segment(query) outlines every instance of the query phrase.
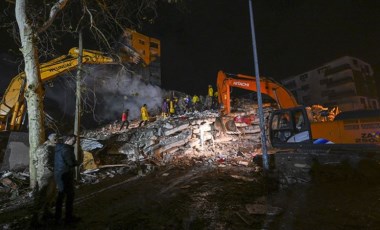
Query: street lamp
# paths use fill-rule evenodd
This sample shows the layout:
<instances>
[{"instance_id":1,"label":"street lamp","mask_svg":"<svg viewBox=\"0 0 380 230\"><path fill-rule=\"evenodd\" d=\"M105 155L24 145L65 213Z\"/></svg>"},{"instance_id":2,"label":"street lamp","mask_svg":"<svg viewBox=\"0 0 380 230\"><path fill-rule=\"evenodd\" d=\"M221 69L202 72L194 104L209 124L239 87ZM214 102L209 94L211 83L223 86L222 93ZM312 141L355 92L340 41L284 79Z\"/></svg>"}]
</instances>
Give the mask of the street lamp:
<instances>
[{"instance_id":1,"label":"street lamp","mask_svg":"<svg viewBox=\"0 0 380 230\"><path fill-rule=\"evenodd\" d=\"M269 170L269 163L266 144L266 137L264 119L263 108L260 84L260 78L258 62L255 33L254 27L254 23L252 5L252 0L249 0L250 23L251 28L252 40L253 57L254 61L254 65L256 80L257 96L258 104L259 124L261 132L262 153L263 163L264 170L267 171Z\"/></svg>"}]
</instances>

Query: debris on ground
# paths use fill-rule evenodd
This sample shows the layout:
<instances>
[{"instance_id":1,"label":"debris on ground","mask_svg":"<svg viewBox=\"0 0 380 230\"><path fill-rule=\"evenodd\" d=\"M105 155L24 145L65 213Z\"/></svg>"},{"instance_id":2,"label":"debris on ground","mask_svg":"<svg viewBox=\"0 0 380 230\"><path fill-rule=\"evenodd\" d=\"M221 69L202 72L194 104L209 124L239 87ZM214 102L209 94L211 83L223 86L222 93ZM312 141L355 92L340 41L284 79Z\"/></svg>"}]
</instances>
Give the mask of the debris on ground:
<instances>
[{"instance_id":1,"label":"debris on ground","mask_svg":"<svg viewBox=\"0 0 380 230\"><path fill-rule=\"evenodd\" d=\"M231 135L223 134L214 127L215 120L219 115L217 111L206 111L201 112L195 111L165 118L159 116L151 120L146 126L138 127L139 121L132 121L128 129L119 130L120 125L117 121L94 130L86 130L81 135L81 148L83 152L83 161L81 165L81 174L80 184L93 184L105 179L124 174L130 173L142 176L153 172L156 168L173 167L190 167L194 165L202 165L210 167L224 167L229 166L252 167L259 171L259 167L253 163L252 159L256 156L261 154L260 145L260 139L258 134ZM29 170L25 168L23 172L6 171L1 173L0 186L0 202L8 202L27 193L30 201L32 198L32 192L29 188ZM234 174L235 179L249 180L245 178Z\"/></svg>"}]
</instances>

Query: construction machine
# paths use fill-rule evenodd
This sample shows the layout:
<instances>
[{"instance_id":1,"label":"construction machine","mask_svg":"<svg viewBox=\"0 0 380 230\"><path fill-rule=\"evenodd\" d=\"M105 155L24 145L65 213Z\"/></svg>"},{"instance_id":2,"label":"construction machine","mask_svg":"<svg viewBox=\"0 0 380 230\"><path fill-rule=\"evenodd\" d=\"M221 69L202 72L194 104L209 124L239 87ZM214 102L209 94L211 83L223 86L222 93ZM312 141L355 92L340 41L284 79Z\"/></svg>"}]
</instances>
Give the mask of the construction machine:
<instances>
[{"instance_id":1,"label":"construction machine","mask_svg":"<svg viewBox=\"0 0 380 230\"><path fill-rule=\"evenodd\" d=\"M23 123L24 125L26 106L24 94L26 83L26 77L25 72L22 72L12 79L2 98L0 105L0 130L3 131L7 130L14 131L20 130ZM67 54L54 59L45 63L40 64L40 77L42 84L65 72L72 70L78 66L78 58L79 52L78 48L71 48ZM83 64L113 64L118 63L118 60L109 56L99 51L89 50L83 50L83 58L82 60Z\"/></svg>"},{"instance_id":2,"label":"construction machine","mask_svg":"<svg viewBox=\"0 0 380 230\"><path fill-rule=\"evenodd\" d=\"M275 100L278 106L271 114L266 124L268 128L270 142L273 147L286 148L315 147L316 144L334 144L334 147L372 148L380 150L380 110L342 112L336 115L333 120L326 119L322 121L315 118L312 113L311 107L306 107L298 104L292 93L279 83L273 80L266 78L260 78L260 85L261 93L266 95ZM217 87L219 95L218 99L221 106L221 112L222 116L221 120L223 128L228 130L231 125L231 119L224 120L222 117L228 115L231 111L230 101L231 99L231 88L235 87L251 91L257 91L256 78L240 74L227 74L219 70L217 80Z\"/></svg>"},{"instance_id":3,"label":"construction machine","mask_svg":"<svg viewBox=\"0 0 380 230\"><path fill-rule=\"evenodd\" d=\"M148 67L153 63L158 61L160 54L160 44L159 40L150 38L135 31L128 30L131 36L127 37L128 42L123 46L124 50L123 55L119 55L114 57L100 51L83 49L82 62L84 64L107 64L130 63L137 63L141 60L143 60L143 65ZM26 105L24 95L26 84L26 77L25 72L21 72L12 79L1 100L0 105L0 131L19 131L24 123L26 116L25 117ZM45 83L61 74L75 69L78 65L79 48L71 48L67 54L56 58L45 63L41 63L39 67L40 71L40 78L42 83ZM152 73L149 73L149 77L151 77Z\"/></svg>"}]
</instances>

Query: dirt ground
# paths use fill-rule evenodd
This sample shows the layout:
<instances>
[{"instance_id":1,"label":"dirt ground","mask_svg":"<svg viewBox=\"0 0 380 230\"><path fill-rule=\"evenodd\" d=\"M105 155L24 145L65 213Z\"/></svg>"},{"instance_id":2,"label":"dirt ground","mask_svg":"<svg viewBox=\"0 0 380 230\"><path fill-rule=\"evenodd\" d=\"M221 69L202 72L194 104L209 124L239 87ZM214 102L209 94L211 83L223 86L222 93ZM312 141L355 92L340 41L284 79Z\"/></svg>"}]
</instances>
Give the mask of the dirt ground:
<instances>
[{"instance_id":1,"label":"dirt ground","mask_svg":"<svg viewBox=\"0 0 380 230\"><path fill-rule=\"evenodd\" d=\"M140 176L133 174L119 175L107 180L103 180L96 184L88 184L79 186L76 194L75 213L82 218L82 222L69 226L56 226L52 220L39 229L301 229L380 229L380 198L379 165L368 163L359 168L353 169L345 166L323 167L313 169L313 183L294 185L280 191L272 179L264 178L262 172L256 172L253 168L240 166L226 167L222 168L202 165L197 165L187 168L171 168L159 169L145 176ZM10 209L0 215L0 226L4 229L29 229L30 215L32 208L27 202L14 209ZM265 214L250 214L248 206L261 203L264 207L269 207Z\"/></svg>"}]
</instances>

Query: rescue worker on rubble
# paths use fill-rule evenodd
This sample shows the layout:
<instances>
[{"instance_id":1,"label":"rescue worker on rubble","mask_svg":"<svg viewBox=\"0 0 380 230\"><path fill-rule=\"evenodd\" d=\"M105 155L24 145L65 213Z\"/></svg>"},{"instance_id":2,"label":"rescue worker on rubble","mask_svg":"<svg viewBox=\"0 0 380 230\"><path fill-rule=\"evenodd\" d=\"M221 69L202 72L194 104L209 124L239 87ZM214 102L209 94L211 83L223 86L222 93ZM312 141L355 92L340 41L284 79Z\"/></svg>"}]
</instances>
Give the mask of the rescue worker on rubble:
<instances>
[{"instance_id":1,"label":"rescue worker on rubble","mask_svg":"<svg viewBox=\"0 0 380 230\"><path fill-rule=\"evenodd\" d=\"M121 119L122 123L120 128L120 132L125 124L126 124L126 129L128 129L129 125L128 117L129 115L129 109L125 110L122 114L122 118Z\"/></svg>"},{"instance_id":2,"label":"rescue worker on rubble","mask_svg":"<svg viewBox=\"0 0 380 230\"><path fill-rule=\"evenodd\" d=\"M210 85L208 85L208 92L205 103L203 110L208 109L206 110L210 110L212 106L213 96L214 92L212 86Z\"/></svg>"},{"instance_id":3,"label":"rescue worker on rubble","mask_svg":"<svg viewBox=\"0 0 380 230\"><path fill-rule=\"evenodd\" d=\"M184 98L185 110L187 112L191 112L192 110L192 101L189 95L188 95Z\"/></svg>"},{"instance_id":4,"label":"rescue worker on rubble","mask_svg":"<svg viewBox=\"0 0 380 230\"><path fill-rule=\"evenodd\" d=\"M200 100L198 96L197 95L193 95L192 102L192 106L194 111L198 111L199 103Z\"/></svg>"},{"instance_id":5,"label":"rescue worker on rubble","mask_svg":"<svg viewBox=\"0 0 380 230\"><path fill-rule=\"evenodd\" d=\"M175 100L176 99L172 98L171 99L169 102L169 112L170 116L173 116L175 113Z\"/></svg>"},{"instance_id":6,"label":"rescue worker on rubble","mask_svg":"<svg viewBox=\"0 0 380 230\"><path fill-rule=\"evenodd\" d=\"M176 104L177 106L176 112L180 115L186 112L187 111L186 100L187 97L180 97L180 98Z\"/></svg>"},{"instance_id":7,"label":"rescue worker on rubble","mask_svg":"<svg viewBox=\"0 0 380 230\"><path fill-rule=\"evenodd\" d=\"M62 209L64 199L66 199L65 206L65 224L75 223L81 219L73 215L74 191L74 179L75 167L79 166L79 162L75 159L74 150L74 145L76 142L76 135L69 135L64 138L64 142L56 145L55 151L54 174L57 185L58 190L58 194L56 202L55 219L57 223L61 223Z\"/></svg>"},{"instance_id":8,"label":"rescue worker on rubble","mask_svg":"<svg viewBox=\"0 0 380 230\"><path fill-rule=\"evenodd\" d=\"M149 119L149 115L148 113L147 106L145 103L141 108L140 110L141 114L141 123L140 121L139 126L140 128L143 123L144 127L147 123Z\"/></svg>"},{"instance_id":9,"label":"rescue worker on rubble","mask_svg":"<svg viewBox=\"0 0 380 230\"><path fill-rule=\"evenodd\" d=\"M52 133L44 143L37 148L36 152L33 156L33 164L36 169L36 178L37 182L35 190L35 212L33 218L33 224L37 225L49 218L54 216L50 211L51 207L54 203L56 191L56 185L54 177L54 160L55 148L58 138L56 133Z\"/></svg>"},{"instance_id":10,"label":"rescue worker on rubble","mask_svg":"<svg viewBox=\"0 0 380 230\"><path fill-rule=\"evenodd\" d=\"M212 98L214 94L214 92L212 86L213 85L208 85L208 96Z\"/></svg>"},{"instance_id":11,"label":"rescue worker on rubble","mask_svg":"<svg viewBox=\"0 0 380 230\"><path fill-rule=\"evenodd\" d=\"M163 101L161 109L162 113L162 117L165 118L168 116L168 110L169 112L168 107L168 103L169 99L163 99Z\"/></svg>"},{"instance_id":12,"label":"rescue worker on rubble","mask_svg":"<svg viewBox=\"0 0 380 230\"><path fill-rule=\"evenodd\" d=\"M213 109L217 110L219 106L217 105L219 105L218 100L218 91L215 91L213 96L212 105L212 109Z\"/></svg>"}]
</instances>

